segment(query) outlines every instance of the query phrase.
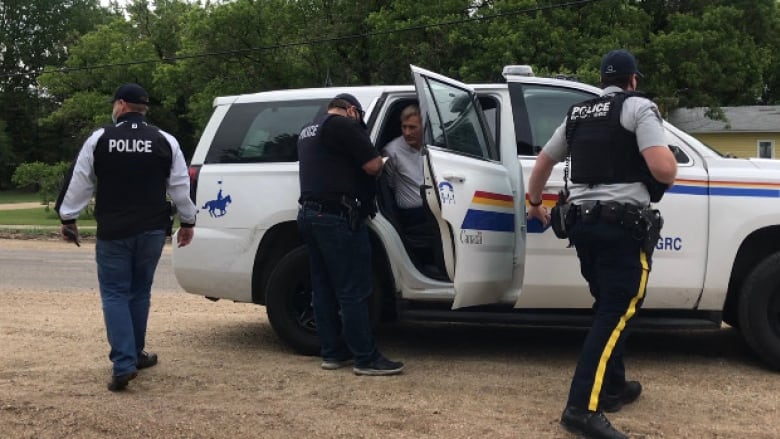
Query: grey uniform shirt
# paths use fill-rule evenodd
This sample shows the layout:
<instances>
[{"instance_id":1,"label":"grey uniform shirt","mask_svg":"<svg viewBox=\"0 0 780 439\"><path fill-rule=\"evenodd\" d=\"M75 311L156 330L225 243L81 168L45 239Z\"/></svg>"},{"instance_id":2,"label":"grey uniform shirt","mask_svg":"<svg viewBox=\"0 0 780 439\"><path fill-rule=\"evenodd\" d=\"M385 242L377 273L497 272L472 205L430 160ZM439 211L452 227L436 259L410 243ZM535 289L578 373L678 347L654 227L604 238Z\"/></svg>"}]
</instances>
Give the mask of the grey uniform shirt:
<instances>
[{"instance_id":1,"label":"grey uniform shirt","mask_svg":"<svg viewBox=\"0 0 780 439\"><path fill-rule=\"evenodd\" d=\"M650 147L667 145L665 131L656 105L651 101L645 98L635 96L627 98L624 102L620 117L620 123L627 130L636 134L637 142L640 152ZM641 206L646 206L650 204L650 196L644 184L640 182L632 183L598 184L591 187L586 184L578 184L569 182L570 194L569 201L575 203L587 200L613 201ZM564 122L558 127L543 149L544 153L554 160L560 162L566 159L568 148L565 134L566 126L566 118ZM611 86L603 90L602 95L607 95L623 91L619 87Z\"/></svg>"},{"instance_id":2,"label":"grey uniform shirt","mask_svg":"<svg viewBox=\"0 0 780 439\"><path fill-rule=\"evenodd\" d=\"M398 207L406 209L421 207L423 202L420 193L420 186L424 181L423 166L423 159L420 150L413 148L404 140L403 136L399 136L385 146L383 153L388 159L384 171L388 177L389 186L393 189Z\"/></svg>"}]
</instances>

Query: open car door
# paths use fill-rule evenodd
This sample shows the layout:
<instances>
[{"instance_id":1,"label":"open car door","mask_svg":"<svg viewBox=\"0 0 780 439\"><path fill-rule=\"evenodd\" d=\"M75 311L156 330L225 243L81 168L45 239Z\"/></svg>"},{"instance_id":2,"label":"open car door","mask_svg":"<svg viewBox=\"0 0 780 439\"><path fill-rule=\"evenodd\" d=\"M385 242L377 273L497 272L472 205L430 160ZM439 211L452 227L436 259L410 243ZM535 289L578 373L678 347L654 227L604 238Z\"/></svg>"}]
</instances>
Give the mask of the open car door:
<instances>
[{"instance_id":1,"label":"open car door","mask_svg":"<svg viewBox=\"0 0 780 439\"><path fill-rule=\"evenodd\" d=\"M464 84L415 66L411 67L419 100L424 132L425 152L425 200L437 223L441 235L446 273L454 283L455 297L452 309L470 306L495 303L512 287L516 242L516 215L522 214L520 202L513 191L507 170L498 159L498 152L486 127L486 123L474 91Z\"/></svg>"}]
</instances>

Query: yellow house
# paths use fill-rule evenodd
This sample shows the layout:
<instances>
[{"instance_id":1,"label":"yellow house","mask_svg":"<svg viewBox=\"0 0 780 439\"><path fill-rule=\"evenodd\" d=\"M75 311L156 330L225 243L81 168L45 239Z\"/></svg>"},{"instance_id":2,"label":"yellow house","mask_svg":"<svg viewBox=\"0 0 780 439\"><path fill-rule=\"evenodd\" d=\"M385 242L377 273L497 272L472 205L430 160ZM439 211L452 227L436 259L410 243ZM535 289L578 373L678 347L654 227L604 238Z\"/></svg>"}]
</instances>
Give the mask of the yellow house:
<instances>
[{"instance_id":1,"label":"yellow house","mask_svg":"<svg viewBox=\"0 0 780 439\"><path fill-rule=\"evenodd\" d=\"M690 134L719 152L742 158L758 157L763 158L780 158L780 152L776 152L776 147L780 141L780 106L742 106L738 107L721 107L725 116L725 121L711 119L704 115L708 107L682 108L672 111L668 119L674 125Z\"/></svg>"}]
</instances>

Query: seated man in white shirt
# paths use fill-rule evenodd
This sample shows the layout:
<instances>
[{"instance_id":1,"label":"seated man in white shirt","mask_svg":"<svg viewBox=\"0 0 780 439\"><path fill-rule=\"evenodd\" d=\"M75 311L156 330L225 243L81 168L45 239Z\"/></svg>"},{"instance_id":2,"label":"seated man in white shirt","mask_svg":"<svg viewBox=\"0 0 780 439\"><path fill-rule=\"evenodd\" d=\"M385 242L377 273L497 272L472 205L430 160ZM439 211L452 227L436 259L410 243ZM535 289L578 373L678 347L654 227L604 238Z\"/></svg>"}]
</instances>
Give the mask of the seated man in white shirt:
<instances>
[{"instance_id":1,"label":"seated man in white shirt","mask_svg":"<svg viewBox=\"0 0 780 439\"><path fill-rule=\"evenodd\" d=\"M425 222L425 217L420 190L424 178L423 169L423 159L421 154L422 140L422 127L419 107L415 105L409 105L402 110L401 117L401 125L402 135L394 139L385 146L383 153L388 158L384 170L388 183L393 192L398 209L399 220L403 229Z\"/></svg>"}]
</instances>

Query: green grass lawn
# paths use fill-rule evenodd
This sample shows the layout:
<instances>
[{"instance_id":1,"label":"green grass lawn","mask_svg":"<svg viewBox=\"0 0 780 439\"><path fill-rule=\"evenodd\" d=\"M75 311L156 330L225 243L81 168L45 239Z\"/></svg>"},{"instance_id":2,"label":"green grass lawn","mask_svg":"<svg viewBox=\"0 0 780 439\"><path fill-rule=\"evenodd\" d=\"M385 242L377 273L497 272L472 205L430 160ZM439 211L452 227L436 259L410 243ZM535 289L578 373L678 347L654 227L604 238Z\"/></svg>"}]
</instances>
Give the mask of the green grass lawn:
<instances>
[{"instance_id":1,"label":"green grass lawn","mask_svg":"<svg viewBox=\"0 0 780 439\"><path fill-rule=\"evenodd\" d=\"M41 199L39 195L35 193L18 191L0 191L0 204L18 203L25 202L39 202Z\"/></svg>"},{"instance_id":2,"label":"green grass lawn","mask_svg":"<svg viewBox=\"0 0 780 439\"><path fill-rule=\"evenodd\" d=\"M56 214L51 207L47 212L46 207L42 206L40 208L11 210L0 210L0 225L22 225L45 226L58 226L60 222ZM94 227L96 224L94 219L81 219L77 222L79 226L90 226Z\"/></svg>"}]
</instances>

